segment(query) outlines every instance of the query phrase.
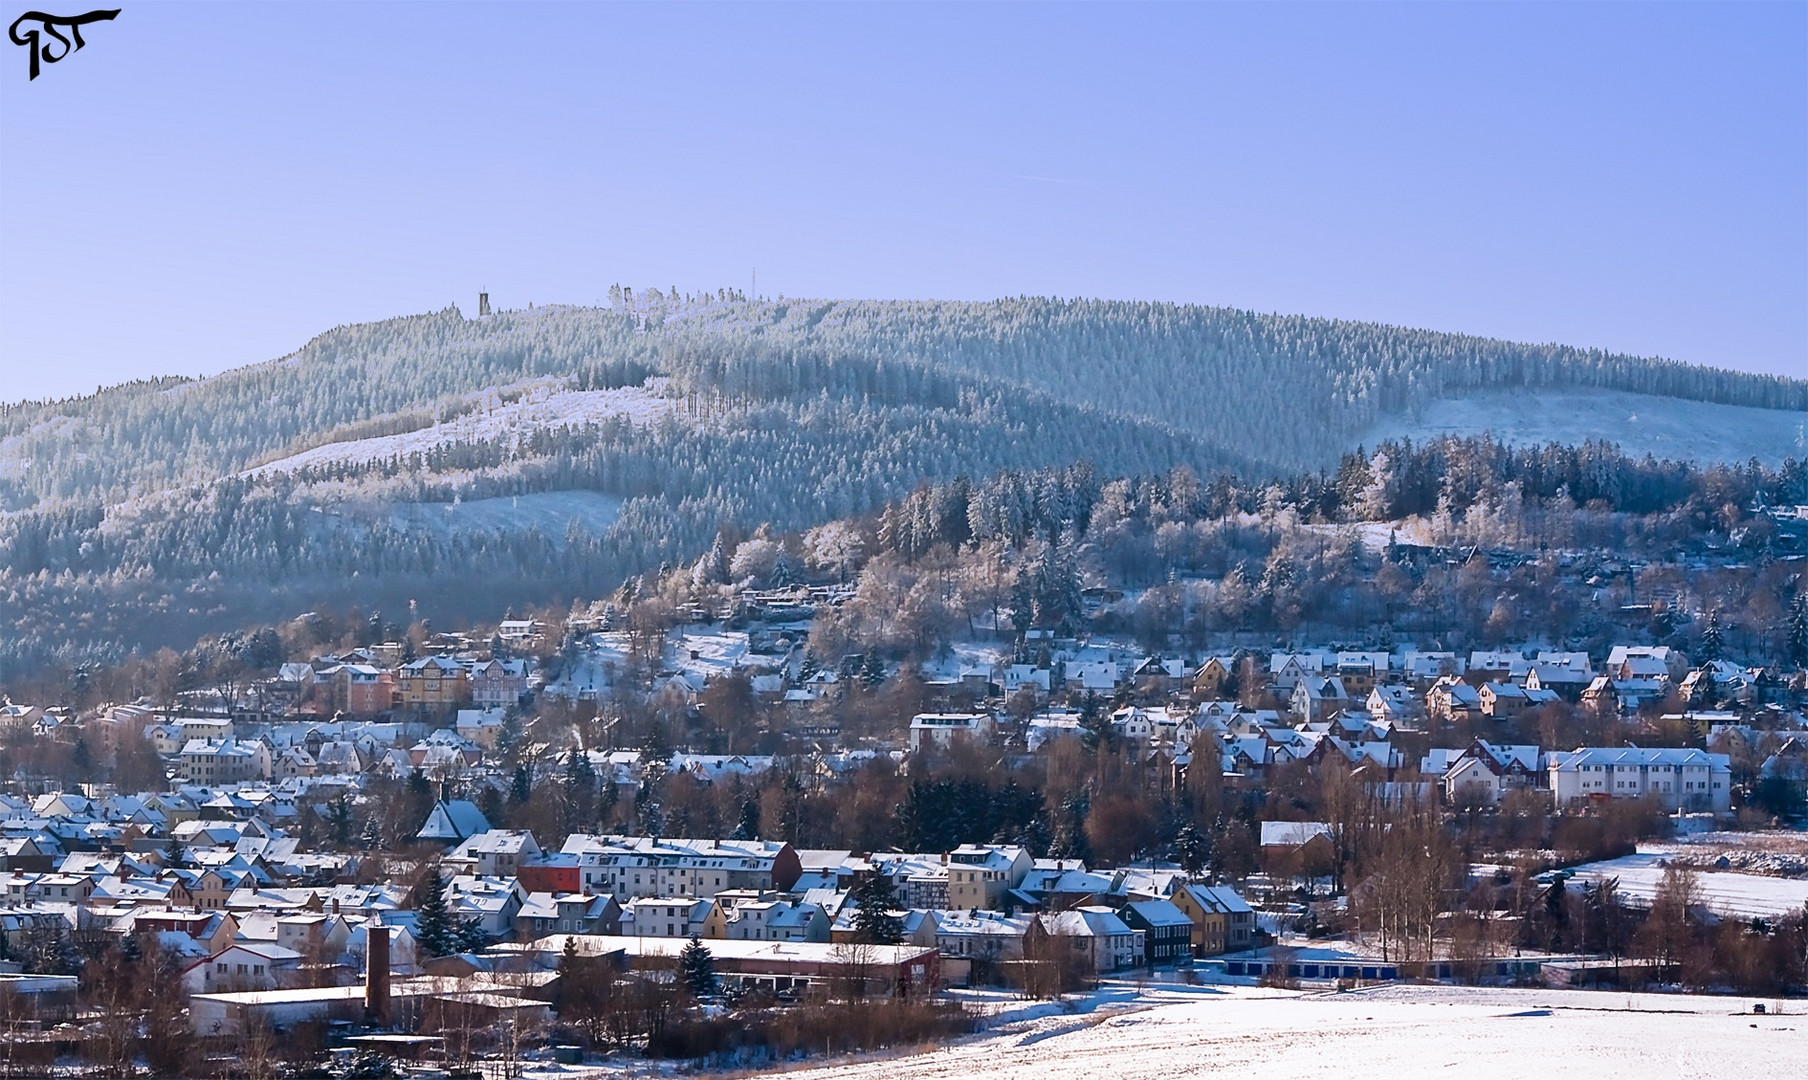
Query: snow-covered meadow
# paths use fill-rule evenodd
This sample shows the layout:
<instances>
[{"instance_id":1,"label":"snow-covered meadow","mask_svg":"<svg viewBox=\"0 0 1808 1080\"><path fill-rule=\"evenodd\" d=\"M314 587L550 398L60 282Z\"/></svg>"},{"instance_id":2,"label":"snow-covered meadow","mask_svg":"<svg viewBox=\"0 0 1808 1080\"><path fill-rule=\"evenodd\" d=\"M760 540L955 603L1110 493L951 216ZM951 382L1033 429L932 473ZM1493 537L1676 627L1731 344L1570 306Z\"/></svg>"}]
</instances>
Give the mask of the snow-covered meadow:
<instances>
[{"instance_id":1,"label":"snow-covered meadow","mask_svg":"<svg viewBox=\"0 0 1808 1080\"><path fill-rule=\"evenodd\" d=\"M1251 988L1177 987L1142 995L1153 1003L1026 1020L930 1053L877 1058L788 1072L786 1076L833 1080L935 1080L974 1077L1002 1080L1171 1080L1175 1077L1225 1076L1248 1080L1449 1075L1492 1077L1589 1076L1589 1080L1808 1076L1808 1002L1766 1002L1766 1015L1752 1015L1753 1001L1735 998L1403 986L1353 992L1313 994Z\"/></svg>"},{"instance_id":2,"label":"snow-covered meadow","mask_svg":"<svg viewBox=\"0 0 1808 1080\"><path fill-rule=\"evenodd\" d=\"M649 380L648 385L588 391L567 389L564 379L541 379L527 384L501 387L473 396L479 407L473 412L416 431L331 443L275 460L246 471L243 475L258 476L338 463L356 463L402 458L453 442L487 440L514 435L525 439L540 429L601 423L618 417L639 425L652 424L680 409L681 399L667 395L664 380ZM519 394L518 400L506 401L503 394Z\"/></svg>"}]
</instances>

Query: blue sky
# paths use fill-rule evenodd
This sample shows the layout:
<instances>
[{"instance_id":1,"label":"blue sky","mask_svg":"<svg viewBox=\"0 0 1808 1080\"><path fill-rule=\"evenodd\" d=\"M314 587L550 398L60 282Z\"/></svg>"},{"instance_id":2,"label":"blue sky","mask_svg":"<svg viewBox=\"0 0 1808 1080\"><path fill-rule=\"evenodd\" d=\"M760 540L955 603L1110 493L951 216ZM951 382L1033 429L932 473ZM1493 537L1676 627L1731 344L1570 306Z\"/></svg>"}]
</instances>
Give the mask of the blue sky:
<instances>
[{"instance_id":1,"label":"blue sky","mask_svg":"<svg viewBox=\"0 0 1808 1080\"><path fill-rule=\"evenodd\" d=\"M136 376L203 373L280 356L329 326L460 304L470 313L481 287L501 306L601 300L610 285L746 288L756 265L763 295L981 299L1021 293L1159 299L1352 318L1625 351L1759 371L1808 375L1808 4L994 5L167 4L124 1L118 21L87 28L87 47L28 83L24 49L0 51L0 400L77 393Z\"/></svg>"}]
</instances>

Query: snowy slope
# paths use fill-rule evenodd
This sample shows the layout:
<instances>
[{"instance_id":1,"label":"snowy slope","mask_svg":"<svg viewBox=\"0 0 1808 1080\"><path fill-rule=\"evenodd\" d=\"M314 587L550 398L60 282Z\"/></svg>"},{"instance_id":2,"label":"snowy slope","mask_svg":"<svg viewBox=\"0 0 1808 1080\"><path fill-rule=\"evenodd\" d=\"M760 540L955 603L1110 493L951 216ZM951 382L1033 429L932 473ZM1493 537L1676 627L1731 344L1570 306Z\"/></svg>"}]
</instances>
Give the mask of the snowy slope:
<instances>
[{"instance_id":1,"label":"snowy slope","mask_svg":"<svg viewBox=\"0 0 1808 1080\"><path fill-rule=\"evenodd\" d=\"M1447 435L1468 436L1490 432L1504 442L1520 446L1548 443L1579 444L1591 439L1615 441L1628 453L1714 462L1742 463L1753 457L1773 466L1788 456L1802 457L1808 438L1808 413L1732 406L1607 390L1546 391L1483 392L1462 398L1430 402L1416 415L1387 416L1363 433L1361 444L1371 448L1383 440L1410 437L1416 442Z\"/></svg>"},{"instance_id":2,"label":"snowy slope","mask_svg":"<svg viewBox=\"0 0 1808 1080\"><path fill-rule=\"evenodd\" d=\"M521 387L506 387L472 396L481 403L478 411L416 431L324 445L273 461L246 471L241 475L256 476L336 463L367 462L425 452L445 443L530 435L536 429L594 424L618 417L639 425L651 424L675 412L681 401L665 395L664 380L652 379L645 386L589 391L565 390L563 380L546 379ZM524 394L519 401L505 402L499 394L506 391L519 391Z\"/></svg>"},{"instance_id":3,"label":"snowy slope","mask_svg":"<svg viewBox=\"0 0 1808 1080\"><path fill-rule=\"evenodd\" d=\"M937 1080L968 1077L1002 1080L1172 1080L1176 1077L1234 1077L1238 1080L1308 1080L1312 1078L1461 1076L1468 1077L1588 1076L1591 1080L1805 1075L1799 1064L1808 1060L1808 1019L1797 1001L1792 1015L1747 1016L1752 1002L1739 998L1641 997L1568 991L1471 990L1443 987L1415 987L1339 994L1300 995L1269 991L1198 988L1196 1000L1108 1016L1050 1016L933 1053L784 1074L821 1080Z\"/></svg>"}]
</instances>

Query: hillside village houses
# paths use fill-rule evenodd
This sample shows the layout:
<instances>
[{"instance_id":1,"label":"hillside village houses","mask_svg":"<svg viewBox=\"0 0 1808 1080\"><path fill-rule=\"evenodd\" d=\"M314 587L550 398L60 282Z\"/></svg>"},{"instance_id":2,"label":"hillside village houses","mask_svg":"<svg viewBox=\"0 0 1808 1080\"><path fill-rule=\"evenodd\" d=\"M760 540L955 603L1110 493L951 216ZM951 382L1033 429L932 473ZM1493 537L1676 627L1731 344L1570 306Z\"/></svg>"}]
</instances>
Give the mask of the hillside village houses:
<instances>
[{"instance_id":1,"label":"hillside village houses","mask_svg":"<svg viewBox=\"0 0 1808 1080\"><path fill-rule=\"evenodd\" d=\"M183 956L182 989L196 995L356 983L372 933L388 936L392 969L405 977L435 962L419 938L423 874L437 875L460 952L537 947L551 935L579 935L636 956L658 938L830 949L856 933L859 887L876 876L888 888L905 945L935 957L938 978L999 980L1055 942L1096 974L1208 962L1273 940L1246 885L1160 861L1124 866L1036 856L1025 843L964 843L939 851L816 851L753 836L674 836L501 828L483 810L506 805L516 784L558 783L579 756L615 805L631 809L662 776L705 787L782 774L801 786L834 786L875 761L906 771L917 760L978 747L994 761L1093 740L1158 768L1176 790L1209 773L1230 793L1260 795L1278 774L1336 769L1378 800L1425 797L1481 814L1508 798L1537 799L1559 814L1588 814L1615 800L1648 800L1668 813L1730 814L1737 805L1734 744L1784 790L1808 789L1808 737L1787 678L1723 662L1693 667L1676 649L1618 646L1598 665L1583 653L1503 649L1475 653L1314 649L1162 657L1099 641L1039 639L1036 659L1008 655L923 674L922 712L859 745L838 741L834 702L859 665L806 672L797 629L730 631L693 626L674 632L653 675L669 708L696 710L719 679L738 675L796 731L790 747L736 746L722 753L551 744L535 732L536 703L596 701L630 665L631 644L616 630L576 633L561 657L498 654L452 636L415 659L396 645L284 665L271 682L281 711L107 706L81 717L26 703L0 705L0 722L22 738L149 751L166 779L134 793L99 786L0 797L0 931L13 946L45 931L148 936ZM1334 856L1334 826L1265 816L1256 831L1269 893L1277 880L1315 881ZM1650 746L1543 746L1534 741L1543 709L1602 709L1654 735ZM367 800L380 783L419 791L408 822L380 822ZM1675 715L1653 710L1688 685L1697 697ZM496 640L525 646L542 630L516 627ZM378 855L368 833L407 854Z\"/></svg>"}]
</instances>

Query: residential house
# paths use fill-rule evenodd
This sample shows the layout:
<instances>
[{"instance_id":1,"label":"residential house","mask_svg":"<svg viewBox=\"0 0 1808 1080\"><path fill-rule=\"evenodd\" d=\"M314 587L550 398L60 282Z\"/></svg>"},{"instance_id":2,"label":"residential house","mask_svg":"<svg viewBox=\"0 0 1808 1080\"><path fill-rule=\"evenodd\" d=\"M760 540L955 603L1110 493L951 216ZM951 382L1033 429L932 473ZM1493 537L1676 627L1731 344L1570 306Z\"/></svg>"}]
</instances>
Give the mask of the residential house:
<instances>
[{"instance_id":1,"label":"residential house","mask_svg":"<svg viewBox=\"0 0 1808 1080\"><path fill-rule=\"evenodd\" d=\"M1497 745L1477 738L1469 747L1455 752L1434 750L1420 763L1421 773L1440 782L1445 798L1452 804L1461 806L1494 805L1507 790L1536 787L1541 778L1543 763L1540 747L1530 745Z\"/></svg>"},{"instance_id":2,"label":"residential house","mask_svg":"<svg viewBox=\"0 0 1808 1080\"><path fill-rule=\"evenodd\" d=\"M472 703L480 709L504 709L519 705L528 691L527 662L521 659L505 660L493 659L473 664L470 677Z\"/></svg>"},{"instance_id":3,"label":"residential house","mask_svg":"<svg viewBox=\"0 0 1808 1080\"><path fill-rule=\"evenodd\" d=\"M542 852L530 831L490 829L465 838L446 859L453 863L469 863L474 873L484 877L516 877L520 867L538 857Z\"/></svg>"},{"instance_id":4,"label":"residential house","mask_svg":"<svg viewBox=\"0 0 1808 1080\"><path fill-rule=\"evenodd\" d=\"M1142 966L1144 959L1144 936L1126 924L1113 909L1103 906L1084 906L1070 910L1037 916L1038 922L1046 933L1055 940L1069 942L1075 951L1084 953L1093 972L1101 974Z\"/></svg>"},{"instance_id":5,"label":"residential house","mask_svg":"<svg viewBox=\"0 0 1808 1080\"><path fill-rule=\"evenodd\" d=\"M1727 811L1730 807L1730 756L1683 748L1596 748L1548 754L1549 785L1556 807L1562 810L1582 801L1631 798L1653 798L1667 810Z\"/></svg>"},{"instance_id":6,"label":"residential house","mask_svg":"<svg viewBox=\"0 0 1808 1080\"><path fill-rule=\"evenodd\" d=\"M192 739L181 748L178 769L183 779L192 784L217 785L271 779L272 759L270 747L261 740L242 741L228 737L220 740Z\"/></svg>"},{"instance_id":7,"label":"residential house","mask_svg":"<svg viewBox=\"0 0 1808 1080\"><path fill-rule=\"evenodd\" d=\"M635 897L622 905L621 934L627 936L650 937L679 937L702 936L705 921L713 907L713 900L687 897Z\"/></svg>"},{"instance_id":8,"label":"residential house","mask_svg":"<svg viewBox=\"0 0 1808 1080\"><path fill-rule=\"evenodd\" d=\"M988 713L924 713L913 716L909 729L909 743L912 753L920 752L928 748L947 749L957 737L980 742L987 739L994 730L994 718Z\"/></svg>"},{"instance_id":9,"label":"residential house","mask_svg":"<svg viewBox=\"0 0 1808 1080\"><path fill-rule=\"evenodd\" d=\"M1027 849L1013 845L985 845L965 844L948 853L944 861L948 871L948 907L954 909L994 909L999 907L1006 891L1019 887L1035 864Z\"/></svg>"},{"instance_id":10,"label":"residential house","mask_svg":"<svg viewBox=\"0 0 1808 1080\"><path fill-rule=\"evenodd\" d=\"M1322 721L1348 707L1350 699L1342 681L1336 677L1324 678L1308 676L1299 681L1289 699L1290 711L1299 723L1312 723Z\"/></svg>"},{"instance_id":11,"label":"residential house","mask_svg":"<svg viewBox=\"0 0 1808 1080\"><path fill-rule=\"evenodd\" d=\"M1126 903L1118 913L1126 926L1142 934L1144 962L1149 967L1176 964L1191 957L1194 924L1189 916L1170 899L1152 899Z\"/></svg>"},{"instance_id":12,"label":"residential house","mask_svg":"<svg viewBox=\"0 0 1808 1080\"><path fill-rule=\"evenodd\" d=\"M471 700L469 675L464 666L455 660L440 656L428 656L404 665L398 670L398 694L400 705L405 709L428 713L451 711Z\"/></svg>"},{"instance_id":13,"label":"residential house","mask_svg":"<svg viewBox=\"0 0 1808 1080\"><path fill-rule=\"evenodd\" d=\"M1169 899L1192 921L1192 949L1195 956L1208 956L1251 948L1256 942L1256 922L1253 910L1231 886L1186 885L1174 891Z\"/></svg>"},{"instance_id":14,"label":"residential house","mask_svg":"<svg viewBox=\"0 0 1808 1080\"><path fill-rule=\"evenodd\" d=\"M518 940L531 940L552 933L618 935L621 931L622 906L612 897L575 892L566 893L530 892L515 915L516 936Z\"/></svg>"}]
</instances>

